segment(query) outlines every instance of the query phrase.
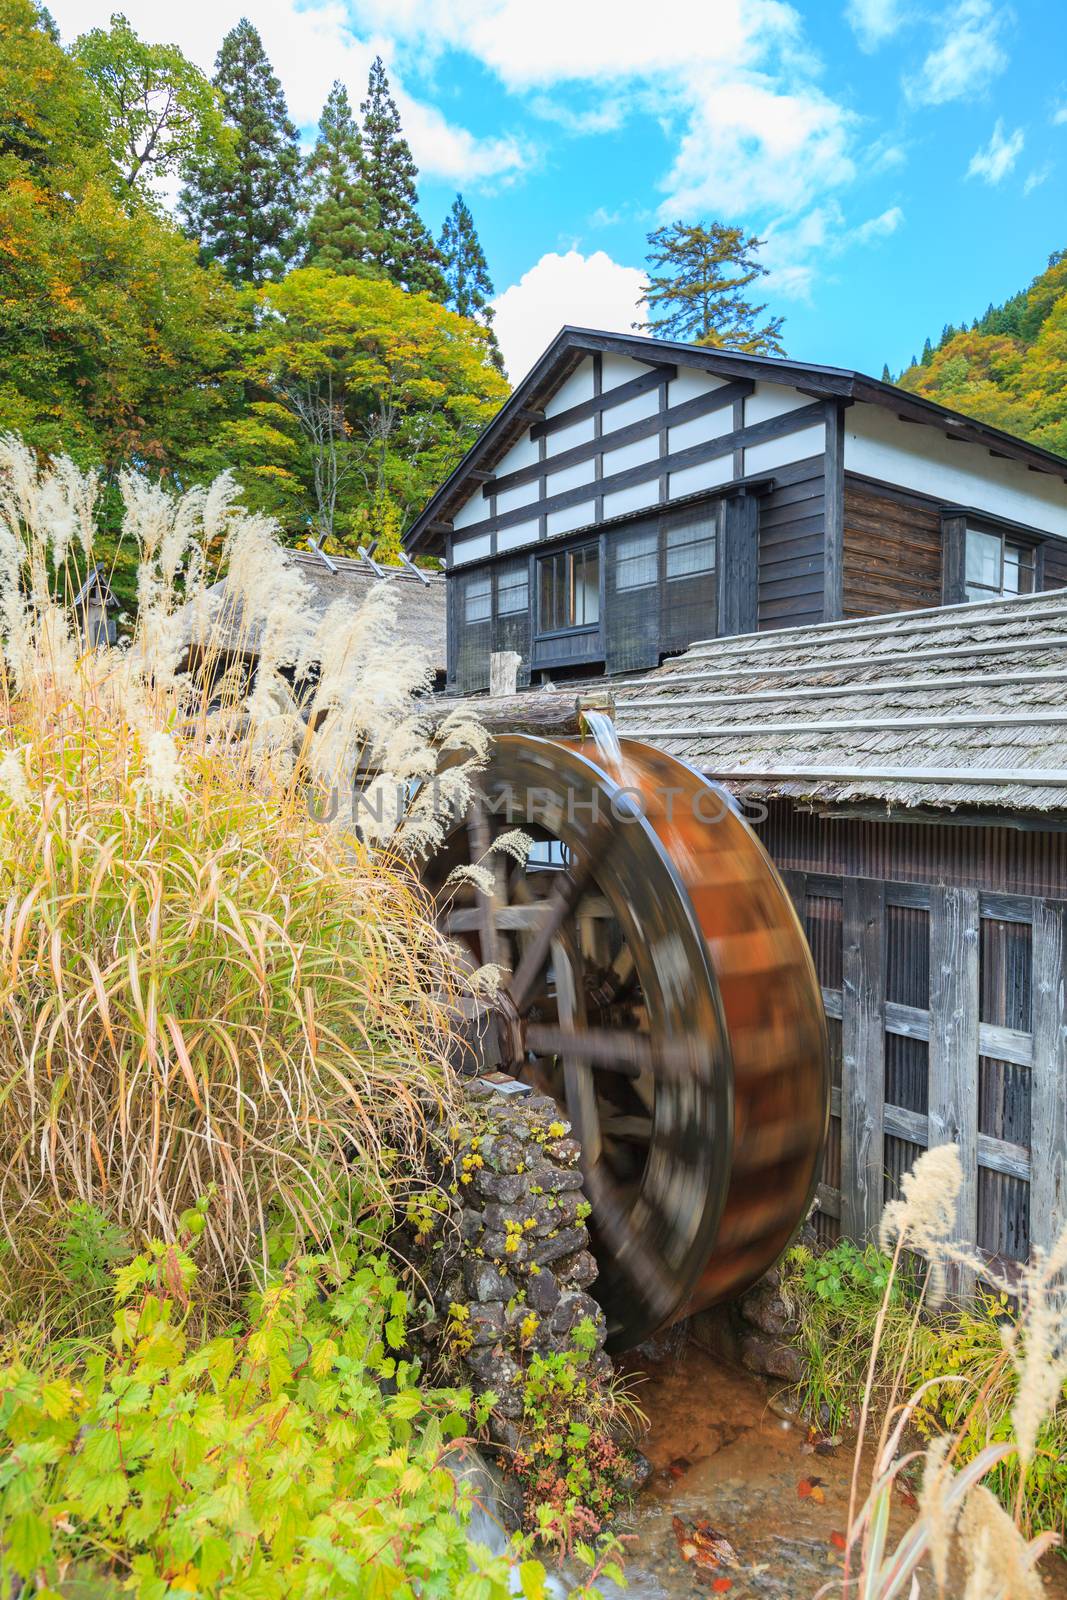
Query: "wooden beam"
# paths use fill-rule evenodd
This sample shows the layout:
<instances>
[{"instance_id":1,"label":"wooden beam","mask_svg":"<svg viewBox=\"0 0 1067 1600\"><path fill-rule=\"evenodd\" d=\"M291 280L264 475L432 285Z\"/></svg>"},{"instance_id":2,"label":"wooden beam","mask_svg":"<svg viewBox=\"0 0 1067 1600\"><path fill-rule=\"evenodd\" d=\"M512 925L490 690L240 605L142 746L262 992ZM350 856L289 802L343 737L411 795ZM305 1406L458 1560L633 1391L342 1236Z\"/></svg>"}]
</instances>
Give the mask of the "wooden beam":
<instances>
[{"instance_id":1,"label":"wooden beam","mask_svg":"<svg viewBox=\"0 0 1067 1600\"><path fill-rule=\"evenodd\" d=\"M885 1071L884 1044L885 978L886 970L884 886L875 880L847 878L844 883L843 926L842 1051L842 1221L846 1234L859 1242L875 1236L884 1201L884 1147L883 1114Z\"/></svg>"},{"instance_id":2,"label":"wooden beam","mask_svg":"<svg viewBox=\"0 0 1067 1600\"><path fill-rule=\"evenodd\" d=\"M757 622L759 513L757 499L748 495L726 497L720 505L718 520L718 546L716 579L718 591L718 627L722 634L748 634L755 630Z\"/></svg>"},{"instance_id":3,"label":"wooden beam","mask_svg":"<svg viewBox=\"0 0 1067 1600\"><path fill-rule=\"evenodd\" d=\"M525 733L547 737L577 737L583 732L582 718L586 710L598 710L614 716L614 699L610 692L598 691L582 694L529 690L512 696L496 697L482 695L450 700L434 697L420 704L419 713L434 727L455 711L463 710L492 733Z\"/></svg>"},{"instance_id":4,"label":"wooden beam","mask_svg":"<svg viewBox=\"0 0 1067 1600\"><path fill-rule=\"evenodd\" d=\"M824 468L824 575L823 621L831 622L842 618L844 613L844 419L843 407L838 403L826 405Z\"/></svg>"},{"instance_id":5,"label":"wooden beam","mask_svg":"<svg viewBox=\"0 0 1067 1600\"><path fill-rule=\"evenodd\" d=\"M971 1248L977 1243L977 1086L979 1043L979 899L977 890L936 886L931 893L930 938L929 1146L951 1143L957 1146L963 1177L957 1212L956 1240ZM959 1267L950 1270L949 1281L954 1292L965 1296L973 1290L973 1276Z\"/></svg>"},{"instance_id":6,"label":"wooden beam","mask_svg":"<svg viewBox=\"0 0 1067 1600\"><path fill-rule=\"evenodd\" d=\"M573 489L553 495L541 503L538 509L548 512L563 510L593 499L595 492L609 493L641 484L658 477L662 471L676 472L732 453L735 445L747 446L800 431L823 417L823 405L813 404L745 427L739 434L731 432L660 458L619 471L601 480L597 490L591 480ZM471 537L516 525L531 518L531 511L528 505L465 527L463 534ZM546 465L551 472L554 465L550 457Z\"/></svg>"},{"instance_id":7,"label":"wooden beam","mask_svg":"<svg viewBox=\"0 0 1067 1600\"><path fill-rule=\"evenodd\" d=\"M678 370L674 365L658 364L635 378L608 391L603 395L594 397L545 418L531 427L531 438L536 439L570 426L579 421L588 419L607 406L615 406L657 387L666 373L673 378Z\"/></svg>"},{"instance_id":8,"label":"wooden beam","mask_svg":"<svg viewBox=\"0 0 1067 1600\"><path fill-rule=\"evenodd\" d=\"M738 381L662 411L658 410L625 426L606 433L596 433L594 439L551 456L548 461L548 470L555 473L597 458L603 451L611 451L652 436L666 428L697 419L733 405L738 396L752 391L755 385L749 381ZM503 493L537 480L545 470L539 461L502 475L495 480L496 493ZM610 413L610 397L622 391L615 389L607 391L598 390L596 397L609 402L594 417L595 425ZM662 392L666 387L666 379L660 385ZM664 447L660 454L668 454Z\"/></svg>"},{"instance_id":9,"label":"wooden beam","mask_svg":"<svg viewBox=\"0 0 1067 1600\"><path fill-rule=\"evenodd\" d=\"M1034 907L1032 994L1033 998L1034 1056L1031 1081L1031 1155L1030 1244L1050 1249L1067 1222L1067 995L1065 991L1065 963L1067 959L1067 902L1035 898Z\"/></svg>"}]
</instances>

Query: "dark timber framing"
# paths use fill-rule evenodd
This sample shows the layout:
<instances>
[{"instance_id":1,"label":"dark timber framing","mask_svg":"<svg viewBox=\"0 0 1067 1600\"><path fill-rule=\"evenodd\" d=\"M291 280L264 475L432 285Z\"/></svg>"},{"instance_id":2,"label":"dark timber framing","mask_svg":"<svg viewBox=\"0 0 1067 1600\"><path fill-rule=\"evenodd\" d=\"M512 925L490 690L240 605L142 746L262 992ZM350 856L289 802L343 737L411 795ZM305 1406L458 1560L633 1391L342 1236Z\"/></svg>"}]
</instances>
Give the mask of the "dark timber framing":
<instances>
[{"instance_id":1,"label":"dark timber framing","mask_svg":"<svg viewBox=\"0 0 1067 1600\"><path fill-rule=\"evenodd\" d=\"M573 370L585 357L600 353L628 356L648 365L648 371L632 380L631 394L660 386L665 372L680 365L705 369L727 379L762 381L796 387L818 399L867 402L885 408L902 419L935 427L943 434L983 446L995 455L1016 461L1067 482L1067 462L1052 452L855 371L724 351L644 337L570 327L563 329L452 474L429 501L406 535L408 550L434 547L457 509L470 495L470 474L475 470L491 471L517 438L532 425L535 439L603 409L604 394L551 418L544 417L544 405L568 370ZM607 392L617 404L624 386Z\"/></svg>"}]
</instances>

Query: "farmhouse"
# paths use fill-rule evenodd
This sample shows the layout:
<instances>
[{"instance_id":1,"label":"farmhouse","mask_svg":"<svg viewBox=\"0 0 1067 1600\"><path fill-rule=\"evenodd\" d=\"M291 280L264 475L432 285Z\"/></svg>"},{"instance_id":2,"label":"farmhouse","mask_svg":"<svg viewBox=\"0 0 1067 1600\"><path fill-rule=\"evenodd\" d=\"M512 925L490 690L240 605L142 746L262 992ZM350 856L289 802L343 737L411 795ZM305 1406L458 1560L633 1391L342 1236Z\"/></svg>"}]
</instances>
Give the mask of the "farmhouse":
<instances>
[{"instance_id":1,"label":"farmhouse","mask_svg":"<svg viewBox=\"0 0 1067 1600\"><path fill-rule=\"evenodd\" d=\"M645 669L701 640L1059 587L1067 581L1067 462L1032 445L853 371L743 355L652 339L565 328L412 525L407 550L442 554L449 578L449 686L461 694L487 689L491 653L512 650L520 656L519 683Z\"/></svg>"},{"instance_id":2,"label":"farmhouse","mask_svg":"<svg viewBox=\"0 0 1067 1600\"><path fill-rule=\"evenodd\" d=\"M618 732L666 750L720 782L749 809L804 922L822 987L832 1044L833 1097L818 1220L824 1236L867 1237L917 1152L930 1143L957 1142L965 1173L959 1236L999 1261L1025 1260L1033 1243L1048 1245L1067 1220L1067 598L1053 592L1067 584L1067 460L853 372L566 328L412 527L408 547L444 555L448 593L448 684L455 694L485 690L493 652L516 651L521 684L613 674Z\"/></svg>"}]
</instances>

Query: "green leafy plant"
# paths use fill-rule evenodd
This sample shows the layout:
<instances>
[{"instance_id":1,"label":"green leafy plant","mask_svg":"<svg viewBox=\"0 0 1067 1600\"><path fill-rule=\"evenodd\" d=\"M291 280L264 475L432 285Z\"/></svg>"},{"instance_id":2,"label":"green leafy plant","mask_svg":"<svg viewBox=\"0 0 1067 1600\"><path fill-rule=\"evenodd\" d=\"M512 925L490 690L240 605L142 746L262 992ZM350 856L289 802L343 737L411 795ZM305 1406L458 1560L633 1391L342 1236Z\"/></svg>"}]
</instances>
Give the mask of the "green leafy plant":
<instances>
[{"instance_id":1,"label":"green leafy plant","mask_svg":"<svg viewBox=\"0 0 1067 1600\"><path fill-rule=\"evenodd\" d=\"M593 1381L588 1368L597 1348L594 1324L586 1317L573 1329L566 1351L532 1352L523 1375L523 1428L512 1467L524 1484L526 1525L567 1553L598 1535L627 1496L629 1456L618 1435L641 1415L632 1399L621 1386L607 1387Z\"/></svg>"}]
</instances>

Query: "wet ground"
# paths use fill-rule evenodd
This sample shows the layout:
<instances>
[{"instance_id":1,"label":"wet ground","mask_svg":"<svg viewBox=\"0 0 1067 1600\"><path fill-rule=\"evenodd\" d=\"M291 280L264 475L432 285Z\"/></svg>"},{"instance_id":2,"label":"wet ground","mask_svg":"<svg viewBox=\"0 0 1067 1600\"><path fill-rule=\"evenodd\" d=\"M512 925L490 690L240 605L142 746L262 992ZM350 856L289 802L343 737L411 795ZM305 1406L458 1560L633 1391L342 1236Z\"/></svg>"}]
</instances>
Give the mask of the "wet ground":
<instances>
[{"instance_id":1,"label":"wet ground","mask_svg":"<svg viewBox=\"0 0 1067 1600\"><path fill-rule=\"evenodd\" d=\"M828 1453L815 1453L804 1423L780 1417L771 1406L772 1390L766 1384L717 1361L691 1342L661 1349L658 1359L633 1372L638 1400L651 1426L643 1447L654 1467L653 1479L634 1507L627 1593L636 1600L680 1600L726 1592L735 1600L809 1600L842 1570L841 1545L847 1522L852 1453L849 1443ZM1056 1557L1048 1567L1045 1590L1056 1600L1067 1600L1067 1564ZM892 1509L891 1544L904 1531L913 1514L901 1497ZM738 1565L714 1561L717 1536L728 1541ZM936 1593L932 1581L920 1582L924 1596Z\"/></svg>"}]
</instances>

